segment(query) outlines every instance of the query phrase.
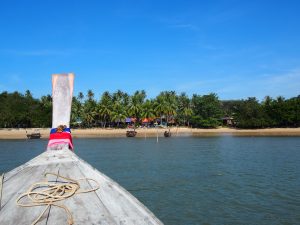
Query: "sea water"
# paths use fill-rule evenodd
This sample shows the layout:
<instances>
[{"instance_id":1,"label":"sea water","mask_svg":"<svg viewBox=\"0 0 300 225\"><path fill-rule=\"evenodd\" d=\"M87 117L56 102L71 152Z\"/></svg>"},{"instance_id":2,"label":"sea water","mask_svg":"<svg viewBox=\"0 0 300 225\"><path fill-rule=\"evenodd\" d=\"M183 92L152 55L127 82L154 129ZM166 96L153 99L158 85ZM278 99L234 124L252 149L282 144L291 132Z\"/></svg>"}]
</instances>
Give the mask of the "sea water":
<instances>
[{"instance_id":1,"label":"sea water","mask_svg":"<svg viewBox=\"0 0 300 225\"><path fill-rule=\"evenodd\" d=\"M128 138L74 139L75 153L96 168L117 182L130 192L152 211L163 223L172 225L209 224L300 224L300 137L238 137L223 136L219 137L182 137L160 138L157 143L156 138ZM8 171L22 164L41 153L46 149L47 140L18 140L8 141L0 140L0 173Z\"/></svg>"}]
</instances>

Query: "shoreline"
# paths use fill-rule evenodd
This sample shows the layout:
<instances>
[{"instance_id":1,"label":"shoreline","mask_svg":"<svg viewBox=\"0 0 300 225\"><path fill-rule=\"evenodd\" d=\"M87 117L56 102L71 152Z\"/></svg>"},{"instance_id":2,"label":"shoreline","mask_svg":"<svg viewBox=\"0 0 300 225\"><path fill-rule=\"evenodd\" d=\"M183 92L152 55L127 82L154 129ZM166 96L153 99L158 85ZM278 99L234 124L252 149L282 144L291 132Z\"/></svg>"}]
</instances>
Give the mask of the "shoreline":
<instances>
[{"instance_id":1,"label":"shoreline","mask_svg":"<svg viewBox=\"0 0 300 225\"><path fill-rule=\"evenodd\" d=\"M173 137L188 137L193 136L198 137L221 136L258 136L256 137L263 136L277 137L282 136L291 136L300 137L300 128L277 128L255 129L247 129L225 128L208 129L190 128L186 128L182 127L178 128L175 127L170 129ZM126 137L126 129L104 128L94 128L90 129L72 129L72 137L76 139L77 138L111 138L115 137L118 138L122 137ZM17 129L12 129L7 128L3 129L0 129L0 140L27 139L26 132L31 133L36 130L36 128L24 129L23 128ZM164 132L168 129L160 128L136 128L137 133L136 137L140 138L151 137L164 137ZM42 134L41 139L48 139L49 137L50 128L41 128L37 130Z\"/></svg>"}]
</instances>

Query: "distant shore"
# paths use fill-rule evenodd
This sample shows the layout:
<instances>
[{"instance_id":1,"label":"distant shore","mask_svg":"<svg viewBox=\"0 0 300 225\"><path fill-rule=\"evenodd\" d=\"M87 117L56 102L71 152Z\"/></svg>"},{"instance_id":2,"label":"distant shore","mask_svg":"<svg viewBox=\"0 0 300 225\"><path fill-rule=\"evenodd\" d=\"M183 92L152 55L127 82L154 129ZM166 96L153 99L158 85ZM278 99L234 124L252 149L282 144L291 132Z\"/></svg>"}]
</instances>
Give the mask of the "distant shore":
<instances>
[{"instance_id":1,"label":"distant shore","mask_svg":"<svg viewBox=\"0 0 300 225\"><path fill-rule=\"evenodd\" d=\"M278 128L256 129L244 129L226 128L208 129L186 128L175 128L171 128L172 136L212 136L300 136L300 128ZM126 129L118 129L108 128L104 129L100 128L95 128L91 129L72 129L72 134L73 138L82 138L121 137L125 137ZM33 129L0 129L0 139L27 139L26 134L26 130L28 134L33 132L37 129L31 128ZM160 129L152 128L137 128L137 137L157 137L155 136L163 137L164 132L168 129L158 128ZM42 128L38 130L44 139L49 139L49 134L50 128Z\"/></svg>"}]
</instances>

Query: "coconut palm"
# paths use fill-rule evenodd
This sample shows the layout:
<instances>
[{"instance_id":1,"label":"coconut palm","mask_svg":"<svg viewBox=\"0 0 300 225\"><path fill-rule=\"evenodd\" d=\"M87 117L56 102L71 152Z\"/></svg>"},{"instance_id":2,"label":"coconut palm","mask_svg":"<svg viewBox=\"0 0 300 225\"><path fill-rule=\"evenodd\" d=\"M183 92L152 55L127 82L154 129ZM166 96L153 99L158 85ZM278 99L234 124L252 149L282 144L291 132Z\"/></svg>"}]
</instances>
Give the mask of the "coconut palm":
<instances>
[{"instance_id":1,"label":"coconut palm","mask_svg":"<svg viewBox=\"0 0 300 225\"><path fill-rule=\"evenodd\" d=\"M97 121L97 112L96 114L97 105L96 101L94 99L94 94L92 90L88 90L87 97L88 95L88 99L84 102L82 111L83 117L83 123L88 125L89 127Z\"/></svg>"},{"instance_id":2,"label":"coconut palm","mask_svg":"<svg viewBox=\"0 0 300 225\"><path fill-rule=\"evenodd\" d=\"M161 95L160 95L155 99L154 108L154 109L156 116L160 117L160 120L162 124L162 119L166 112L167 111L165 101L163 96Z\"/></svg>"},{"instance_id":3,"label":"coconut palm","mask_svg":"<svg viewBox=\"0 0 300 225\"><path fill-rule=\"evenodd\" d=\"M132 116L136 117L137 121L139 121L141 116L142 110L142 106L145 100L146 96L146 94L144 90L140 91L136 91L133 96L130 97L128 108L128 113L131 117Z\"/></svg>"},{"instance_id":4,"label":"coconut palm","mask_svg":"<svg viewBox=\"0 0 300 225\"><path fill-rule=\"evenodd\" d=\"M186 125L186 122L189 127L189 120L192 115L193 115L192 104L191 106L191 101L187 95L185 94L187 93L181 93L178 97L178 106L177 110L178 118L183 120L183 124Z\"/></svg>"},{"instance_id":5,"label":"coconut palm","mask_svg":"<svg viewBox=\"0 0 300 225\"><path fill-rule=\"evenodd\" d=\"M84 94L81 92L80 91L77 97L77 99L81 104L84 98Z\"/></svg>"},{"instance_id":6,"label":"coconut palm","mask_svg":"<svg viewBox=\"0 0 300 225\"><path fill-rule=\"evenodd\" d=\"M103 127L106 127L107 122L110 122L112 113L112 97L108 91L107 91L102 94L102 95L99 103L97 108L97 112L102 121Z\"/></svg>"},{"instance_id":7,"label":"coconut palm","mask_svg":"<svg viewBox=\"0 0 300 225\"><path fill-rule=\"evenodd\" d=\"M162 117L165 116L168 124L170 118L174 118L177 112L177 99L176 92L174 91L166 91L162 92L157 96L155 106L155 110L160 116L162 122Z\"/></svg>"},{"instance_id":8,"label":"coconut palm","mask_svg":"<svg viewBox=\"0 0 300 225\"><path fill-rule=\"evenodd\" d=\"M188 106L184 108L183 111L184 119L184 123L188 122L187 123L188 128L189 126L190 117L193 115L193 111L191 107L191 106Z\"/></svg>"},{"instance_id":9,"label":"coconut palm","mask_svg":"<svg viewBox=\"0 0 300 225\"><path fill-rule=\"evenodd\" d=\"M147 101L143 104L142 109L142 114L141 114L143 118L151 118L155 117L154 105L153 101L149 100L145 100Z\"/></svg>"},{"instance_id":10,"label":"coconut palm","mask_svg":"<svg viewBox=\"0 0 300 225\"><path fill-rule=\"evenodd\" d=\"M120 122L125 120L126 118L126 109L125 111L123 104L122 106L121 101L115 101L113 104L111 116L112 121L117 122L117 126L119 127Z\"/></svg>"},{"instance_id":11,"label":"coconut palm","mask_svg":"<svg viewBox=\"0 0 300 225\"><path fill-rule=\"evenodd\" d=\"M124 94L121 90L117 90L116 92L112 94L112 101L115 102L117 101L120 102L122 101Z\"/></svg>"},{"instance_id":12,"label":"coconut palm","mask_svg":"<svg viewBox=\"0 0 300 225\"><path fill-rule=\"evenodd\" d=\"M125 121L126 117L126 115L121 113L119 113L115 111L114 110L111 114L111 120L115 122L117 122L117 127L119 127L121 121Z\"/></svg>"},{"instance_id":13,"label":"coconut palm","mask_svg":"<svg viewBox=\"0 0 300 225\"><path fill-rule=\"evenodd\" d=\"M79 121L77 120L82 120L82 107L80 102L77 98L73 97L71 111L71 124L75 124Z\"/></svg>"},{"instance_id":14,"label":"coconut palm","mask_svg":"<svg viewBox=\"0 0 300 225\"><path fill-rule=\"evenodd\" d=\"M170 119L170 118L174 118L176 116L177 112L177 97L175 92L173 91L169 92L167 92L166 95L166 101L167 107L166 105L167 111L167 123L169 123Z\"/></svg>"},{"instance_id":15,"label":"coconut palm","mask_svg":"<svg viewBox=\"0 0 300 225\"><path fill-rule=\"evenodd\" d=\"M88 99L89 101L90 99L90 101L94 99L94 94L92 90L90 88L87 93Z\"/></svg>"},{"instance_id":16,"label":"coconut palm","mask_svg":"<svg viewBox=\"0 0 300 225\"><path fill-rule=\"evenodd\" d=\"M95 121L95 112L91 111L86 111L88 112L84 112L83 116L84 120L88 127L91 127Z\"/></svg>"}]
</instances>

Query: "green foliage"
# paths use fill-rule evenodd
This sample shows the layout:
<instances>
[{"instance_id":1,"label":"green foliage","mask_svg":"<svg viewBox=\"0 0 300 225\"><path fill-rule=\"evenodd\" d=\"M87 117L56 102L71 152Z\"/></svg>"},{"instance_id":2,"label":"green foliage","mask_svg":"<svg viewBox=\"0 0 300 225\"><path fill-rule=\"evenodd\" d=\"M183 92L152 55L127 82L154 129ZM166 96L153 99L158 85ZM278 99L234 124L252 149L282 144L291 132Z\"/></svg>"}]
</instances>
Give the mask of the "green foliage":
<instances>
[{"instance_id":1,"label":"green foliage","mask_svg":"<svg viewBox=\"0 0 300 225\"><path fill-rule=\"evenodd\" d=\"M145 118L155 118L154 103L154 101L149 100L145 100L147 101L143 104L142 109L142 117Z\"/></svg>"},{"instance_id":2,"label":"green foliage","mask_svg":"<svg viewBox=\"0 0 300 225\"><path fill-rule=\"evenodd\" d=\"M178 105L177 96L175 91L164 91L159 94L154 101L154 109L156 112L156 116L159 117L160 117L160 121L163 121L163 116L165 119L167 124L172 120L174 119L177 113Z\"/></svg>"},{"instance_id":3,"label":"green foliage","mask_svg":"<svg viewBox=\"0 0 300 225\"><path fill-rule=\"evenodd\" d=\"M261 106L256 98L249 98L246 100L241 102L237 108L236 110L236 114L237 126L241 128L262 128L266 126L267 124L266 119L265 121L266 116L262 105Z\"/></svg>"},{"instance_id":4,"label":"green foliage","mask_svg":"<svg viewBox=\"0 0 300 225\"><path fill-rule=\"evenodd\" d=\"M299 127L300 125L299 116L300 118L300 99L299 97L286 100L282 97L278 97L277 99L273 99L267 96L261 104L254 98L249 98L245 100L240 101L238 105L234 108L235 114L235 118L237 122L237 127L242 128L254 128L277 127Z\"/></svg>"},{"instance_id":5,"label":"green foliage","mask_svg":"<svg viewBox=\"0 0 300 225\"><path fill-rule=\"evenodd\" d=\"M219 100L217 95L213 93L210 93L212 94L202 96L194 94L192 98L192 104L193 108L194 116L191 121L193 125L197 127L208 128L215 128L221 124L220 119L222 116L221 102Z\"/></svg>"},{"instance_id":6,"label":"green foliage","mask_svg":"<svg viewBox=\"0 0 300 225\"><path fill-rule=\"evenodd\" d=\"M268 96L261 102L254 98L249 98L245 100L238 100L220 101L217 95L213 93L206 95L200 95L194 94L191 99L184 93L177 95L175 91L163 91L153 99L146 99L146 93L144 90L140 91L136 91L132 96L119 90L113 93L107 91L102 94L99 101L95 100L93 91L89 90L85 95L80 91L77 97L73 97L71 117L71 126L90 127L121 127L125 126L124 120L128 117L136 117L138 125L145 118L155 119L160 123L172 124L204 128L216 128L222 124L222 117L229 117L234 119L235 125L239 128L291 127L300 127L300 96L288 99L281 97L274 99ZM28 89L24 94L17 92L9 93L4 91L0 95L0 127L4 128L21 127L50 127L52 118L52 100L50 95L43 96L39 99L35 99Z\"/></svg>"},{"instance_id":7,"label":"green foliage","mask_svg":"<svg viewBox=\"0 0 300 225\"><path fill-rule=\"evenodd\" d=\"M221 101L221 107L224 115L227 116L232 116L236 113L235 112L239 105L243 100L224 100L226 101Z\"/></svg>"},{"instance_id":8,"label":"green foliage","mask_svg":"<svg viewBox=\"0 0 300 225\"><path fill-rule=\"evenodd\" d=\"M146 93L143 89L142 91L137 91L129 98L129 102L127 110L127 112L130 117L134 117L138 119L136 120L139 121L142 115L142 106L144 103L146 97Z\"/></svg>"},{"instance_id":9,"label":"green foliage","mask_svg":"<svg viewBox=\"0 0 300 225\"><path fill-rule=\"evenodd\" d=\"M191 120L191 124L192 124L194 128L215 128L219 126L220 126L220 121L218 119L212 118L203 119L201 116L197 115L193 116L192 116Z\"/></svg>"},{"instance_id":10,"label":"green foliage","mask_svg":"<svg viewBox=\"0 0 300 225\"><path fill-rule=\"evenodd\" d=\"M43 96L40 100L34 99L31 94L30 91L26 91L25 96L18 92L11 93L3 92L0 95L0 127L8 127L12 128L25 127L49 127L51 123L51 113L52 107L51 100L47 96Z\"/></svg>"},{"instance_id":11,"label":"green foliage","mask_svg":"<svg viewBox=\"0 0 300 225\"><path fill-rule=\"evenodd\" d=\"M193 114L192 106L191 101L187 95L185 94L187 93L182 93L178 96L177 101L178 99L177 106L178 104L177 111L177 121L180 125L181 124L189 126L190 121L191 117Z\"/></svg>"}]
</instances>

